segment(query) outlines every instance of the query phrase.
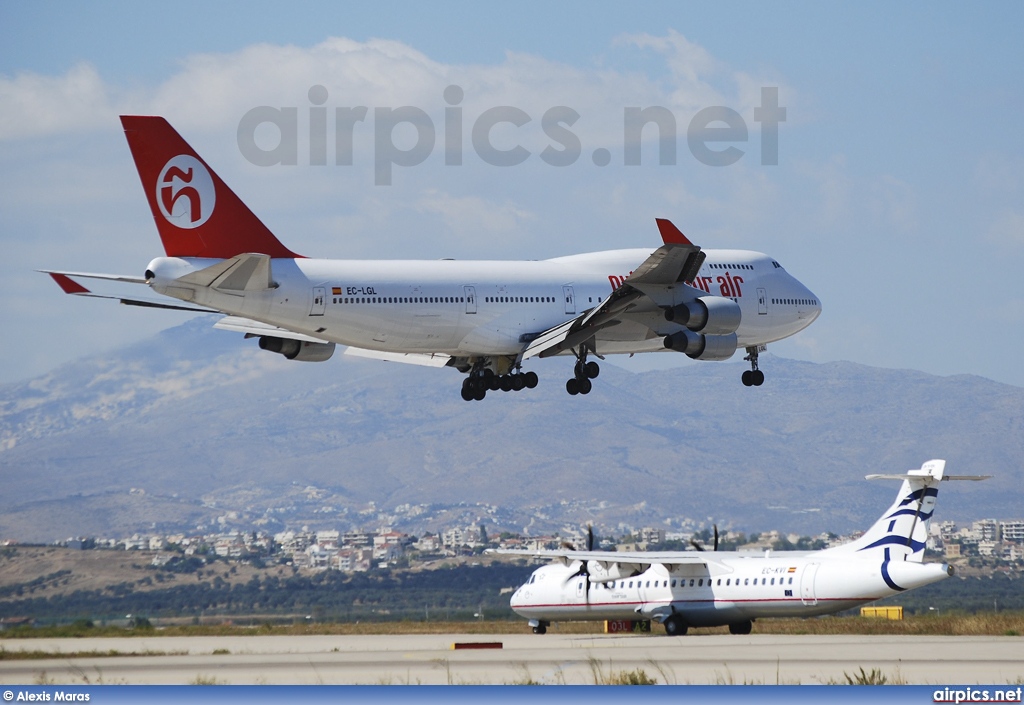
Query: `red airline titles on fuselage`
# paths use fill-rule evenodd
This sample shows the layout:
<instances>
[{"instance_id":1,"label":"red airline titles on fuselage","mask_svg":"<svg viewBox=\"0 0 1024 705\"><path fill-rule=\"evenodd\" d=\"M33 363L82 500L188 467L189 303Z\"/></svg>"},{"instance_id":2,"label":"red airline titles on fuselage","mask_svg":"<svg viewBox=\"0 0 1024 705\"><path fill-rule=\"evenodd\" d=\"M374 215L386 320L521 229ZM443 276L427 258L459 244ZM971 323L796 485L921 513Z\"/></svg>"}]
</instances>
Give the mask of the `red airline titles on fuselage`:
<instances>
[{"instance_id":1,"label":"red airline titles on fuselage","mask_svg":"<svg viewBox=\"0 0 1024 705\"><path fill-rule=\"evenodd\" d=\"M742 297L742 290L740 285L744 283L744 279L737 275L732 275L727 271L722 275L718 275L717 280L721 297L736 298ZM691 282L686 283L707 293L711 293L711 286L716 278L705 276L698 276ZM613 291L621 286L627 278L615 275L609 275L608 278Z\"/></svg>"}]
</instances>

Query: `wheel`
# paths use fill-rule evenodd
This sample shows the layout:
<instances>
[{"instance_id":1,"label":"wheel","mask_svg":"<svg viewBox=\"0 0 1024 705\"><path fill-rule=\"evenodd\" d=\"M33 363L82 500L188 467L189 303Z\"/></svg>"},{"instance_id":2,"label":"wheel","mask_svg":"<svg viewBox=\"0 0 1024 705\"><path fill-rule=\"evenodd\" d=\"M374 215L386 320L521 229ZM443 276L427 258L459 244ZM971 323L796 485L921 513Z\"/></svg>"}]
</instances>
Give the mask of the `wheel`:
<instances>
[{"instance_id":1,"label":"wheel","mask_svg":"<svg viewBox=\"0 0 1024 705\"><path fill-rule=\"evenodd\" d=\"M516 374L512 376L512 390L518 392L525 388L526 382L523 374Z\"/></svg>"},{"instance_id":2,"label":"wheel","mask_svg":"<svg viewBox=\"0 0 1024 705\"><path fill-rule=\"evenodd\" d=\"M476 395L475 390L471 389L468 385L464 384L462 388L461 393L462 398L466 401L470 401L474 399Z\"/></svg>"},{"instance_id":3,"label":"wheel","mask_svg":"<svg viewBox=\"0 0 1024 705\"><path fill-rule=\"evenodd\" d=\"M598 377L600 372L600 368L598 363L591 361L586 364L585 367L586 376L590 379L594 379Z\"/></svg>"},{"instance_id":4,"label":"wheel","mask_svg":"<svg viewBox=\"0 0 1024 705\"><path fill-rule=\"evenodd\" d=\"M536 634L542 635L546 633L546 625L539 625L533 628L533 633Z\"/></svg>"},{"instance_id":5,"label":"wheel","mask_svg":"<svg viewBox=\"0 0 1024 705\"><path fill-rule=\"evenodd\" d=\"M484 385L485 383L487 389L491 391L499 391L501 388L501 377L492 374L484 380Z\"/></svg>"},{"instance_id":6,"label":"wheel","mask_svg":"<svg viewBox=\"0 0 1024 705\"><path fill-rule=\"evenodd\" d=\"M664 627L668 636L682 636L686 634L688 630L688 626L677 617L673 616L668 618L664 622Z\"/></svg>"},{"instance_id":7,"label":"wheel","mask_svg":"<svg viewBox=\"0 0 1024 705\"><path fill-rule=\"evenodd\" d=\"M580 394L589 394L592 389L592 384L590 380L585 378L578 381L578 390Z\"/></svg>"},{"instance_id":8,"label":"wheel","mask_svg":"<svg viewBox=\"0 0 1024 705\"><path fill-rule=\"evenodd\" d=\"M536 388L539 382L538 376L535 372L531 371L524 374L526 387L530 389Z\"/></svg>"},{"instance_id":9,"label":"wheel","mask_svg":"<svg viewBox=\"0 0 1024 705\"><path fill-rule=\"evenodd\" d=\"M748 387L753 385L752 377L753 373L750 369L742 373L741 378L743 385Z\"/></svg>"},{"instance_id":10,"label":"wheel","mask_svg":"<svg viewBox=\"0 0 1024 705\"><path fill-rule=\"evenodd\" d=\"M571 395L575 395L579 393L579 381L574 377L569 379L566 383L566 391Z\"/></svg>"},{"instance_id":11,"label":"wheel","mask_svg":"<svg viewBox=\"0 0 1024 705\"><path fill-rule=\"evenodd\" d=\"M512 390L512 378L508 375L502 375L500 379L500 388L502 392L507 392Z\"/></svg>"},{"instance_id":12,"label":"wheel","mask_svg":"<svg viewBox=\"0 0 1024 705\"><path fill-rule=\"evenodd\" d=\"M763 384L765 377L763 371L757 370L752 372L752 382L754 386L760 386Z\"/></svg>"},{"instance_id":13,"label":"wheel","mask_svg":"<svg viewBox=\"0 0 1024 705\"><path fill-rule=\"evenodd\" d=\"M738 635L746 635L751 633L752 629L752 622L748 620L746 621L729 625L729 630L731 634Z\"/></svg>"},{"instance_id":14,"label":"wheel","mask_svg":"<svg viewBox=\"0 0 1024 705\"><path fill-rule=\"evenodd\" d=\"M495 373L489 368L485 368L482 373L482 377L486 380L490 380L491 378L495 377Z\"/></svg>"},{"instance_id":15,"label":"wheel","mask_svg":"<svg viewBox=\"0 0 1024 705\"><path fill-rule=\"evenodd\" d=\"M475 392L474 399L477 401L481 401L485 398L487 390L483 387L478 387Z\"/></svg>"}]
</instances>

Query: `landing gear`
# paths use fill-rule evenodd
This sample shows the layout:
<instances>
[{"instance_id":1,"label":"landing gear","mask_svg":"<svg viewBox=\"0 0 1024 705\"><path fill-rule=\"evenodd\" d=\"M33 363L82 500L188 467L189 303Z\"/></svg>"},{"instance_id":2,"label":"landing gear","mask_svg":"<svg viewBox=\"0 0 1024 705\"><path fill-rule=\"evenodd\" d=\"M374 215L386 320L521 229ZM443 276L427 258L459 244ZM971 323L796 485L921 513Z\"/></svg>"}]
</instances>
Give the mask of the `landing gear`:
<instances>
[{"instance_id":1,"label":"landing gear","mask_svg":"<svg viewBox=\"0 0 1024 705\"><path fill-rule=\"evenodd\" d=\"M663 625L668 636L682 636L686 634L688 630L688 626L683 621L680 617L674 615L665 619Z\"/></svg>"},{"instance_id":2,"label":"landing gear","mask_svg":"<svg viewBox=\"0 0 1024 705\"><path fill-rule=\"evenodd\" d=\"M574 368L574 377L569 379L566 384L566 390L570 395L587 394L592 390L592 386L591 379L597 378L600 372L599 364L593 361L587 362L587 351L586 347L581 347L577 362Z\"/></svg>"},{"instance_id":3,"label":"landing gear","mask_svg":"<svg viewBox=\"0 0 1024 705\"><path fill-rule=\"evenodd\" d=\"M741 376L741 380L744 386L761 386L765 378L764 373L758 369L758 357L759 353L763 348L763 346L751 346L746 348L748 355L744 357L744 361L749 361L751 365L751 370L744 371Z\"/></svg>"},{"instance_id":4,"label":"landing gear","mask_svg":"<svg viewBox=\"0 0 1024 705\"><path fill-rule=\"evenodd\" d=\"M470 372L468 377L463 381L461 393L462 398L467 401L480 401L484 399L487 391L520 391L526 388L533 389L538 385L539 379L536 373L532 371L524 373L518 372L500 375L495 374L493 370L480 366Z\"/></svg>"},{"instance_id":5,"label":"landing gear","mask_svg":"<svg viewBox=\"0 0 1024 705\"><path fill-rule=\"evenodd\" d=\"M545 634L549 625L548 622L541 621L533 626L533 633L541 635Z\"/></svg>"},{"instance_id":6,"label":"landing gear","mask_svg":"<svg viewBox=\"0 0 1024 705\"><path fill-rule=\"evenodd\" d=\"M745 620L747 621L731 624L729 626L729 630L731 634L738 635L747 635L751 633L752 629L752 620Z\"/></svg>"}]
</instances>

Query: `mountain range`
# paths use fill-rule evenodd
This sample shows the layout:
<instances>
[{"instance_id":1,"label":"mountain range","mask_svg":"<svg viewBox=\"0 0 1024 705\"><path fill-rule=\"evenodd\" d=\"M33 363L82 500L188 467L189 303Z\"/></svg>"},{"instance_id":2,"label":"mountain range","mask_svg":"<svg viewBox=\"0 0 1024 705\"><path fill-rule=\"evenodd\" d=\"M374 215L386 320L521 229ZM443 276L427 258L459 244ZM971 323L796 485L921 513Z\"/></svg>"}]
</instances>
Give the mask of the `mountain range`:
<instances>
[{"instance_id":1,"label":"mountain range","mask_svg":"<svg viewBox=\"0 0 1024 705\"><path fill-rule=\"evenodd\" d=\"M436 529L441 520L482 519L495 528L538 533L591 523L610 532L643 526L732 528L745 531L776 530L806 534L863 529L887 507L896 489L893 483L864 481L865 473L902 472L932 458L946 458L950 474L994 474L988 482L944 485L937 519L1021 518L1024 442L1024 389L970 375L940 377L910 370L878 369L848 362L818 364L762 355L763 387L744 387L739 381L744 362L700 363L660 372L633 373L606 363L588 396L569 397L564 389L572 360L550 360L531 365L542 377L538 389L490 394L483 402L464 402L459 395L461 375L452 370L385 363L339 355L325 363L292 362L256 348L255 342L210 327L210 317L199 317L140 343L68 364L40 377L0 388L0 538L33 541L209 526L373 528L386 521L417 530Z\"/></svg>"}]
</instances>

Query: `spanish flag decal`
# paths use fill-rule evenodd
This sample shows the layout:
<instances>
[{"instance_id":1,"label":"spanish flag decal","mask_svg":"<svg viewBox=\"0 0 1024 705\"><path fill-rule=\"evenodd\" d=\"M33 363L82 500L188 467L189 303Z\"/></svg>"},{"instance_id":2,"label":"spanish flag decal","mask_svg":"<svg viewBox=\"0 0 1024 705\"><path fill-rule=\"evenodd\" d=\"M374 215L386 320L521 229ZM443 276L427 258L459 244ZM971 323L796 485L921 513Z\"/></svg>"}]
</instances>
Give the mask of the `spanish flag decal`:
<instances>
[{"instance_id":1,"label":"spanish flag decal","mask_svg":"<svg viewBox=\"0 0 1024 705\"><path fill-rule=\"evenodd\" d=\"M332 287L332 295L337 296L342 294L342 288L340 287Z\"/></svg>"}]
</instances>

